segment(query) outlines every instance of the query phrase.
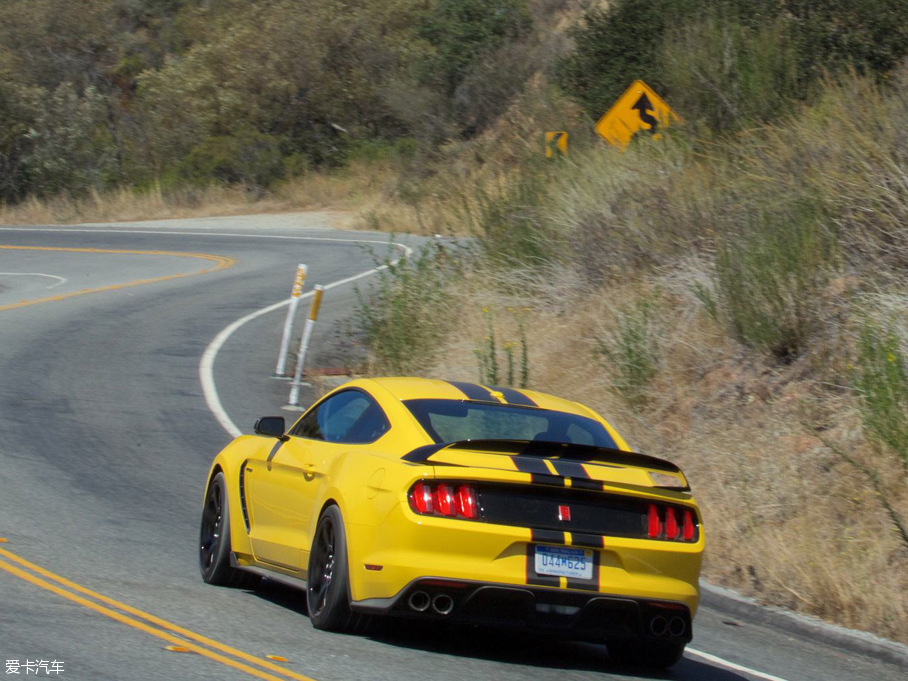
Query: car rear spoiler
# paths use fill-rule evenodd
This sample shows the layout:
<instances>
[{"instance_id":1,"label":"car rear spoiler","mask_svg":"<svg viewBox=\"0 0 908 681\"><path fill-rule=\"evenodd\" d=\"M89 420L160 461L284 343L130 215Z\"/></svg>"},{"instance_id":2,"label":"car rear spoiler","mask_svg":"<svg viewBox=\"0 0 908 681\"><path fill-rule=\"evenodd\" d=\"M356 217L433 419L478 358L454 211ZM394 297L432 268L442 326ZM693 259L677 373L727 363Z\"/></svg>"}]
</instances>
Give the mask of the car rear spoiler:
<instances>
[{"instance_id":1,"label":"car rear spoiler","mask_svg":"<svg viewBox=\"0 0 908 681\"><path fill-rule=\"evenodd\" d=\"M403 456L402 460L414 463L428 463L433 455L443 450L454 449L472 450L485 453L545 459L556 459L598 464L640 467L673 473L682 473L681 469L673 463L653 456L606 447L541 441L517 440L464 440L450 443L434 444L420 447Z\"/></svg>"}]
</instances>

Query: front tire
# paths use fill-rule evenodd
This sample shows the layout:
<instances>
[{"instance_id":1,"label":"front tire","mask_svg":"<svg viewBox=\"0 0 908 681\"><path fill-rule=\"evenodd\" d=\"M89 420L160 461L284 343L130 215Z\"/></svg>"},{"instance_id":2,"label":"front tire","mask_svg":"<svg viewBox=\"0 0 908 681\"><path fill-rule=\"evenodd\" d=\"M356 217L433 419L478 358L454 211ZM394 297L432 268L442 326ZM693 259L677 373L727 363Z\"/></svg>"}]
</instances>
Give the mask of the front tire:
<instances>
[{"instance_id":1,"label":"front tire","mask_svg":"<svg viewBox=\"0 0 908 681\"><path fill-rule=\"evenodd\" d=\"M607 645L609 654L613 661L620 664L645 669L655 670L668 668L679 662L683 654L686 644L667 641L657 641L642 643L631 641L623 641Z\"/></svg>"},{"instance_id":2,"label":"front tire","mask_svg":"<svg viewBox=\"0 0 908 681\"><path fill-rule=\"evenodd\" d=\"M260 580L259 576L235 568L230 565L230 530L229 507L225 477L223 472L218 472L212 479L207 492L203 509L200 533L200 569L203 580L208 584L238 588L253 588Z\"/></svg>"},{"instance_id":3,"label":"front tire","mask_svg":"<svg viewBox=\"0 0 908 681\"><path fill-rule=\"evenodd\" d=\"M339 632L364 631L369 620L368 616L353 612L350 606L349 570L347 554L345 530L339 507L330 505L319 518L310 552L307 580L307 603L310 620L316 629Z\"/></svg>"}]
</instances>

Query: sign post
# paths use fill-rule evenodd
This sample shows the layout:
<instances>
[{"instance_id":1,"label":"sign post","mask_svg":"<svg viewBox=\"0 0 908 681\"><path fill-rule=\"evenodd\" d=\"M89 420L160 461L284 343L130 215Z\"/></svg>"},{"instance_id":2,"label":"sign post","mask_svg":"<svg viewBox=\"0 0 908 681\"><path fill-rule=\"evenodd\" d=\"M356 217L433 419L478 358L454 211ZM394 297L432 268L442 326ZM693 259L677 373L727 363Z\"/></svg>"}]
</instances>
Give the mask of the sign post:
<instances>
[{"instance_id":1,"label":"sign post","mask_svg":"<svg viewBox=\"0 0 908 681\"><path fill-rule=\"evenodd\" d=\"M680 121L680 117L642 80L636 80L597 123L595 127L596 132L611 144L624 149L637 132L644 131L657 140L661 137L659 130L664 127L668 127L673 120Z\"/></svg>"},{"instance_id":2,"label":"sign post","mask_svg":"<svg viewBox=\"0 0 908 681\"><path fill-rule=\"evenodd\" d=\"M300 344L296 367L289 398L289 405L293 407L299 407L299 402L300 390L303 384L302 379L303 372L306 356L310 343L312 333L318 314L325 288L316 284L308 318L305 325Z\"/></svg>"},{"instance_id":3,"label":"sign post","mask_svg":"<svg viewBox=\"0 0 908 681\"><path fill-rule=\"evenodd\" d=\"M278 360L275 371L274 377L285 379L290 377L285 375L287 357L289 350L289 344L294 320L307 273L307 266L304 264L299 264L297 268L295 277L291 293L290 301L284 325Z\"/></svg>"}]
</instances>

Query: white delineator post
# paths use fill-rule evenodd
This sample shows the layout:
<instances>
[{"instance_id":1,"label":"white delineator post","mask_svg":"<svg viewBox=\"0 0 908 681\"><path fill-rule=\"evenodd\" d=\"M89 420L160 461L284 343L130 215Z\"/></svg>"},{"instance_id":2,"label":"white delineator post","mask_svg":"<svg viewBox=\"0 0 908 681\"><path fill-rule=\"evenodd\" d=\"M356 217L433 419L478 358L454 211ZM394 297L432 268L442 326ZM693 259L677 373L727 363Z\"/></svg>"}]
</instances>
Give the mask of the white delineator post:
<instances>
[{"instance_id":1,"label":"white delineator post","mask_svg":"<svg viewBox=\"0 0 908 681\"><path fill-rule=\"evenodd\" d=\"M289 305L284 325L279 354L274 376L277 378L288 378L285 373L288 353L293 324L301 295L302 294L307 273L307 266L304 264L299 264L297 268Z\"/></svg>"},{"instance_id":2,"label":"white delineator post","mask_svg":"<svg viewBox=\"0 0 908 681\"><path fill-rule=\"evenodd\" d=\"M302 334L294 377L291 387L289 402L290 406L299 406L299 397L302 384L302 377L306 356L310 343L312 332L316 322L323 294L325 289L320 285L316 285L308 317Z\"/></svg>"}]
</instances>

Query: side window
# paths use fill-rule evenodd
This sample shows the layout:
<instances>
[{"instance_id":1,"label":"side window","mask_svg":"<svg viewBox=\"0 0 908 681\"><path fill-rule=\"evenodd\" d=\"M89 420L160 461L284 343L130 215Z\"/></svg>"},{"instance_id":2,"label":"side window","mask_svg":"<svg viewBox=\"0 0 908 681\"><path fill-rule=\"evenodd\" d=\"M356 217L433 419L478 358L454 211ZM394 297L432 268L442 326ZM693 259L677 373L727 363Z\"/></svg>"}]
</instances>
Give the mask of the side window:
<instances>
[{"instance_id":1,"label":"side window","mask_svg":"<svg viewBox=\"0 0 908 681\"><path fill-rule=\"evenodd\" d=\"M291 434L300 437L337 443L360 444L372 442L389 430L390 425L378 404L366 394L357 390L349 390L337 394L321 403L316 409L307 414L293 430Z\"/></svg>"}]
</instances>

